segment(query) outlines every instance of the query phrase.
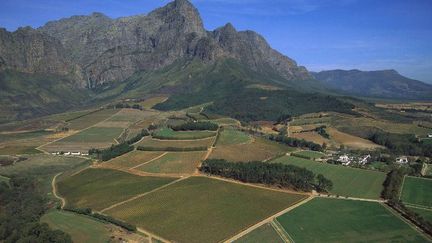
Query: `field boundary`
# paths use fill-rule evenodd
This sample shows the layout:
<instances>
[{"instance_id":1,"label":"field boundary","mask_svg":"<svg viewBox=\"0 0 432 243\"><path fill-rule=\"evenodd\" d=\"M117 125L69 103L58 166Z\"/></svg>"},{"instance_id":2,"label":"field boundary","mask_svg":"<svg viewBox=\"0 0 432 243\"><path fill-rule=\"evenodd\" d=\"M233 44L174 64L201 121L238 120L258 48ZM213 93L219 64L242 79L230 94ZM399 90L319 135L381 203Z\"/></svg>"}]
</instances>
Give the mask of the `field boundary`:
<instances>
[{"instance_id":1,"label":"field boundary","mask_svg":"<svg viewBox=\"0 0 432 243\"><path fill-rule=\"evenodd\" d=\"M164 243L170 243L171 241L165 239L160 236L157 235L146 230L142 228L137 227L137 231L144 234L148 236L149 242L151 243L153 242L153 238Z\"/></svg>"},{"instance_id":2,"label":"field boundary","mask_svg":"<svg viewBox=\"0 0 432 243\"><path fill-rule=\"evenodd\" d=\"M398 199L401 200L402 195L405 181L405 178L408 176L404 175L402 183L400 188L399 195Z\"/></svg>"},{"instance_id":3,"label":"field boundary","mask_svg":"<svg viewBox=\"0 0 432 243\"><path fill-rule=\"evenodd\" d=\"M141 166L156 160L168 154L170 152L164 152L164 153L154 158L149 160L149 161L144 162L136 166L129 168L131 170L135 169Z\"/></svg>"},{"instance_id":4,"label":"field boundary","mask_svg":"<svg viewBox=\"0 0 432 243\"><path fill-rule=\"evenodd\" d=\"M124 204L140 198L147 195L160 190L171 185L186 179L190 177L183 177L161 186L150 191L140 194L139 194L121 202L114 204L108 207L101 210L99 211L102 213Z\"/></svg>"},{"instance_id":5,"label":"field boundary","mask_svg":"<svg viewBox=\"0 0 432 243\"><path fill-rule=\"evenodd\" d=\"M230 243L246 235L256 229L266 224L267 223L269 223L278 217L302 205L306 203L315 198L314 196L308 196L310 197L300 199L297 203L295 203L289 207L259 222L249 227L230 238L222 241L222 242L226 243Z\"/></svg>"},{"instance_id":6,"label":"field boundary","mask_svg":"<svg viewBox=\"0 0 432 243\"><path fill-rule=\"evenodd\" d=\"M295 242L292 238L280 224L277 220L278 219L273 219L270 224L272 227L283 241L287 243L295 243Z\"/></svg>"}]
</instances>

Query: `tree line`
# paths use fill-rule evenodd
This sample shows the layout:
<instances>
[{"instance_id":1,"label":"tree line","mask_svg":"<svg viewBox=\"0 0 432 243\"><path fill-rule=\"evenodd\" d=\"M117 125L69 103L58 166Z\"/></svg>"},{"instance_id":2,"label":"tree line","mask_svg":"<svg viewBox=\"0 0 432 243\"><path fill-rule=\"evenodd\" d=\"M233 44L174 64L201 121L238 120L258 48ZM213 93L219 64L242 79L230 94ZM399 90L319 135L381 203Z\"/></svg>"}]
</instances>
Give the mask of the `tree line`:
<instances>
[{"instance_id":1,"label":"tree line","mask_svg":"<svg viewBox=\"0 0 432 243\"><path fill-rule=\"evenodd\" d=\"M325 149L319 144L318 144L304 140L305 139L300 139L289 137L282 135L273 135L273 134L268 137L270 140L285 144L292 147L309 148L310 150L317 151L322 151Z\"/></svg>"},{"instance_id":2,"label":"tree line","mask_svg":"<svg viewBox=\"0 0 432 243\"><path fill-rule=\"evenodd\" d=\"M40 223L41 216L47 211L48 200L39 193L39 189L35 178L27 176L12 176L8 184L4 183L0 183L0 242L55 242L72 243L71 237L67 234L59 230L53 230L45 223Z\"/></svg>"},{"instance_id":3,"label":"tree line","mask_svg":"<svg viewBox=\"0 0 432 243\"><path fill-rule=\"evenodd\" d=\"M410 134L399 134L389 133L377 131L369 135L368 139L372 141L377 144L382 145L389 149L392 152L396 154L400 154L414 156L421 156L432 157L432 144L426 144L419 141L414 135Z\"/></svg>"},{"instance_id":4,"label":"tree line","mask_svg":"<svg viewBox=\"0 0 432 243\"><path fill-rule=\"evenodd\" d=\"M179 147L157 147L143 146L139 146L138 145L137 150L144 151L163 151L178 152L182 152L201 151L206 151L207 149L207 147L206 146L194 147L183 147L185 148Z\"/></svg>"},{"instance_id":5,"label":"tree line","mask_svg":"<svg viewBox=\"0 0 432 243\"><path fill-rule=\"evenodd\" d=\"M320 174L317 177L312 171L292 165L286 165L278 163L266 163L257 161L251 162L230 162L220 159L211 159L203 161L199 171L210 174L233 179L249 183L260 183L270 185L279 186L296 190L306 191L310 191L314 189L320 192L327 192L331 190L334 184L331 181Z\"/></svg>"},{"instance_id":6,"label":"tree line","mask_svg":"<svg viewBox=\"0 0 432 243\"><path fill-rule=\"evenodd\" d=\"M204 123L203 121L195 122L190 121L190 122L185 123L175 126L171 126L171 130L172 129L175 131L183 131L204 130L215 131L218 129L218 125L214 123L206 121Z\"/></svg>"}]
</instances>

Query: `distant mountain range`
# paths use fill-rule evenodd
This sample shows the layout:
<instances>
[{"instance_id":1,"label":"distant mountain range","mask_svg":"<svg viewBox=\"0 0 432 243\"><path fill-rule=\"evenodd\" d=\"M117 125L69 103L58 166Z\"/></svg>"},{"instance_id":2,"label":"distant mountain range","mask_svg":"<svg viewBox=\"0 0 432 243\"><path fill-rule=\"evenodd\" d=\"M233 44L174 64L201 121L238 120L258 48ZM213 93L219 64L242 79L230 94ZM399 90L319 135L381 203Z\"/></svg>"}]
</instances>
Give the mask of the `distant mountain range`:
<instances>
[{"instance_id":1,"label":"distant mountain range","mask_svg":"<svg viewBox=\"0 0 432 243\"><path fill-rule=\"evenodd\" d=\"M402 76L397 71L393 70L366 71L354 70L328 70L330 71L314 72L310 72L314 77L328 87L328 88L343 92L350 95L363 96L382 98L407 99L432 99L432 85L428 84Z\"/></svg>"},{"instance_id":2,"label":"distant mountain range","mask_svg":"<svg viewBox=\"0 0 432 243\"><path fill-rule=\"evenodd\" d=\"M293 60L272 49L263 37L252 31L238 31L229 23L213 31L208 31L204 29L202 20L196 8L187 0L176 0L163 7L155 10L146 15L142 15L113 19L99 13L94 13L88 16L75 16L51 22L37 29L26 27L13 32L0 28L0 110L0 122L46 114L77 106L123 98L141 98L147 95L157 93L174 94L168 103L177 104L174 108L181 107L233 95L232 90L240 88L261 87L312 93L338 89L351 94L406 98L417 98L418 92L423 92L421 97L427 96L430 86L417 81L406 79L393 79L394 75L380 75L380 78L362 78L358 75L331 74L338 71L315 73L309 73L305 67L300 66ZM190 93L199 94L193 101L176 101L181 95Z\"/></svg>"}]
</instances>

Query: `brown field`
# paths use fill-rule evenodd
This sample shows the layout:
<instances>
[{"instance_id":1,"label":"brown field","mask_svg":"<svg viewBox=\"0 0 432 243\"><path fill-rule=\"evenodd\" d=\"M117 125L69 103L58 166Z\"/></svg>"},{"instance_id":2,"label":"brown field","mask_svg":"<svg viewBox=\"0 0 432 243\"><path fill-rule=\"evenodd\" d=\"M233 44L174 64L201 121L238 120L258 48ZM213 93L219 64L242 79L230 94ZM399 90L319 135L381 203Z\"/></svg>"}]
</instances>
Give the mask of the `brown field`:
<instances>
[{"instance_id":1,"label":"brown field","mask_svg":"<svg viewBox=\"0 0 432 243\"><path fill-rule=\"evenodd\" d=\"M226 145L218 146L214 149L209 158L214 159L224 159L230 161L242 162L255 161L261 161L270 159L278 155L293 151L293 148L284 145L269 141L265 139L257 137L253 142L248 144Z\"/></svg>"},{"instance_id":2,"label":"brown field","mask_svg":"<svg viewBox=\"0 0 432 243\"><path fill-rule=\"evenodd\" d=\"M305 132L301 133L291 133L290 136L291 137L299 139L303 139L307 141L310 141L321 145L324 143L326 143L328 145L336 145L335 142L330 141L330 140L323 137L316 132Z\"/></svg>"},{"instance_id":3,"label":"brown field","mask_svg":"<svg viewBox=\"0 0 432 243\"><path fill-rule=\"evenodd\" d=\"M138 146L144 146L160 148L173 147L179 148L198 147L204 147L202 146L210 147L212 144L215 138L213 137L204 139L192 140L185 141L171 140L159 140L148 137L144 139L139 143L138 142Z\"/></svg>"},{"instance_id":4,"label":"brown field","mask_svg":"<svg viewBox=\"0 0 432 243\"><path fill-rule=\"evenodd\" d=\"M151 117L147 117L140 121L135 124L134 124L129 128L134 129L144 129L153 124L157 122L158 121L158 117L156 116L149 116Z\"/></svg>"},{"instance_id":5,"label":"brown field","mask_svg":"<svg viewBox=\"0 0 432 243\"><path fill-rule=\"evenodd\" d=\"M110 109L104 109L90 114L68 122L69 124L69 129L74 130L81 130L96 124L104 120L117 113L120 110Z\"/></svg>"},{"instance_id":6,"label":"brown field","mask_svg":"<svg viewBox=\"0 0 432 243\"><path fill-rule=\"evenodd\" d=\"M357 149L371 149L382 148L382 146L380 146L368 140L358 137L350 135L346 133L341 132L334 128L328 128L326 129L330 136L332 140L339 144L352 148Z\"/></svg>"},{"instance_id":7,"label":"brown field","mask_svg":"<svg viewBox=\"0 0 432 243\"><path fill-rule=\"evenodd\" d=\"M145 172L156 173L163 173L186 174L190 174L195 172L200 162L204 157L207 151L201 151L197 152L170 152L159 158L136 168L137 169Z\"/></svg>"},{"instance_id":8,"label":"brown field","mask_svg":"<svg viewBox=\"0 0 432 243\"><path fill-rule=\"evenodd\" d=\"M123 155L119 157L113 159L102 164L103 167L106 167L116 169L129 169L136 166L149 161L163 154L165 152L157 152L137 151L133 151L131 152Z\"/></svg>"}]
</instances>

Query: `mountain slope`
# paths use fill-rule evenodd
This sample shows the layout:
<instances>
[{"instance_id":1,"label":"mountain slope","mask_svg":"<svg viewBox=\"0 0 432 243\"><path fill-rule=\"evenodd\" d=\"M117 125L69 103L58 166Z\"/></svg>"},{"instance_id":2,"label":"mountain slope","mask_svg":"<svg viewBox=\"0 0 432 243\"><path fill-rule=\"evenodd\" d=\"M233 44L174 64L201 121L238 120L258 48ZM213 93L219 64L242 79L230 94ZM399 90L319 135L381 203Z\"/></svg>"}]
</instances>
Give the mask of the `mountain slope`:
<instances>
[{"instance_id":1,"label":"mountain slope","mask_svg":"<svg viewBox=\"0 0 432 243\"><path fill-rule=\"evenodd\" d=\"M419 81L407 78L401 75L394 70L367 71L353 70L330 70L316 73L310 72L314 77L330 88L347 93L347 94L363 96L387 98L410 99L432 99L432 85L427 84Z\"/></svg>"}]
</instances>

